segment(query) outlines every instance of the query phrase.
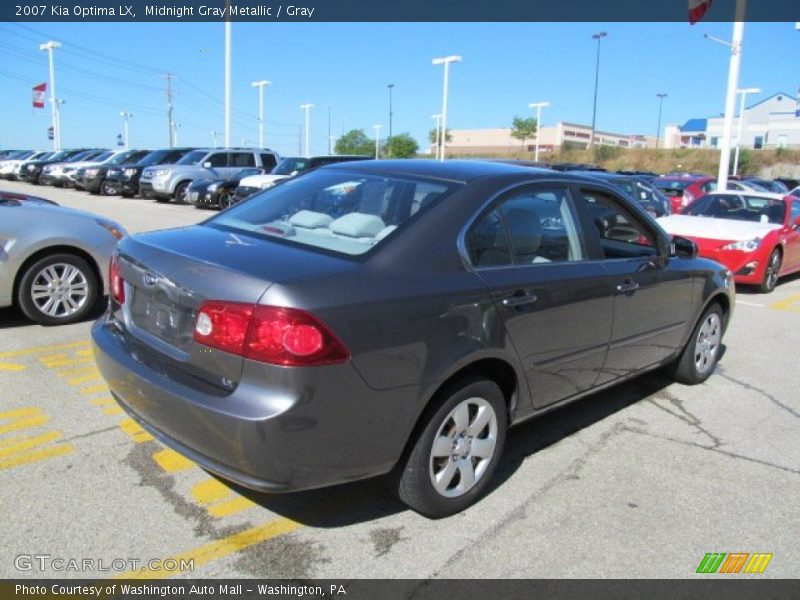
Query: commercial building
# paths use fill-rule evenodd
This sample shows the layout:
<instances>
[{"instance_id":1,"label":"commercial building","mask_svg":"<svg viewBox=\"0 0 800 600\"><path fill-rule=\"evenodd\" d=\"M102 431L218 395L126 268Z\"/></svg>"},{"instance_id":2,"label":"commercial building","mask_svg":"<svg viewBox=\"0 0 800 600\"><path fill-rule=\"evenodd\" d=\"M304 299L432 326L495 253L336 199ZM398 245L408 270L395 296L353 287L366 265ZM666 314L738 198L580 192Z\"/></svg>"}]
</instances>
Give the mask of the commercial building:
<instances>
[{"instance_id":1,"label":"commercial building","mask_svg":"<svg viewBox=\"0 0 800 600\"><path fill-rule=\"evenodd\" d=\"M784 147L791 148L800 148L800 101L789 94L780 92L770 96L745 108L743 116L743 132L741 146L755 149ZM668 125L665 130L664 148L715 148L719 147L723 132L724 118L720 116L711 118L692 118L682 125ZM741 116L734 117L732 133L732 144L736 146Z\"/></svg>"},{"instance_id":2,"label":"commercial building","mask_svg":"<svg viewBox=\"0 0 800 600\"><path fill-rule=\"evenodd\" d=\"M452 140L447 143L447 156L482 155L499 155L534 151L535 137L522 140L511 137L512 128L492 128L490 129L476 129L450 130ZM545 154L554 150L559 150L566 143L582 148L588 147L591 136L591 126L560 122L553 126L540 128L539 148L541 153ZM655 147L655 136L620 134L596 130L595 135L595 144L629 148ZM430 146L433 152L434 145Z\"/></svg>"}]
</instances>

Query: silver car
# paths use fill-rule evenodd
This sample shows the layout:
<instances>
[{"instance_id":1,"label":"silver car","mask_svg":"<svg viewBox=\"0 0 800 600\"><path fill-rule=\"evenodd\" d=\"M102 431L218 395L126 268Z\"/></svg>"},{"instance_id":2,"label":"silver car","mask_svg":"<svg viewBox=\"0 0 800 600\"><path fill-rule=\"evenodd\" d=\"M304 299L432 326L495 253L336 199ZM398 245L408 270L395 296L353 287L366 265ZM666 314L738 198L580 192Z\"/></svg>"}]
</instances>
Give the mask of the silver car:
<instances>
[{"instance_id":1,"label":"silver car","mask_svg":"<svg viewBox=\"0 0 800 600\"><path fill-rule=\"evenodd\" d=\"M90 213L62 207L54 204L0 192L0 307L16 306L31 320L44 325L66 324L81 320L89 314L107 290L107 273L110 256L118 240L127 234L119 224Z\"/></svg>"}]
</instances>

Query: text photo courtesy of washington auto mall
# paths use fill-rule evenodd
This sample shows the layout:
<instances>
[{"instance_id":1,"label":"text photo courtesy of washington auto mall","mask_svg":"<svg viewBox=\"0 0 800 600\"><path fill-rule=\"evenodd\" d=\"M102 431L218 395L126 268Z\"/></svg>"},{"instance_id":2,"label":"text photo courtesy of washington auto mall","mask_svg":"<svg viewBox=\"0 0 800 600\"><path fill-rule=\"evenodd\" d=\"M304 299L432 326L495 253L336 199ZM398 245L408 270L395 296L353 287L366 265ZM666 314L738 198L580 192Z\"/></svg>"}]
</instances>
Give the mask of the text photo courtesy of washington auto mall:
<instances>
[{"instance_id":1,"label":"text photo courtesy of washington auto mall","mask_svg":"<svg viewBox=\"0 0 800 600\"><path fill-rule=\"evenodd\" d=\"M0 598L642 598L788 598L800 595L800 396L797 383L800 303L800 4L782 0L688 0L596 2L337 2L108 0L76 3L0 5Z\"/></svg>"}]
</instances>

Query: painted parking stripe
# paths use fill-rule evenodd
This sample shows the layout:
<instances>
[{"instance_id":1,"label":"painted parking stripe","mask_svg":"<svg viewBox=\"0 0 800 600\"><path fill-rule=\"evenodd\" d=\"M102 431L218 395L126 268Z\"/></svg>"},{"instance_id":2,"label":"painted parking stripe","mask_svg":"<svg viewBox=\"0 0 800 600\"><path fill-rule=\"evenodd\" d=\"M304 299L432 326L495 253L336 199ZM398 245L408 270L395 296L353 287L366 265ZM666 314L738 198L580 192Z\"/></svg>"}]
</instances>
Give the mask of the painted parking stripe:
<instances>
[{"instance_id":1,"label":"painted parking stripe","mask_svg":"<svg viewBox=\"0 0 800 600\"><path fill-rule=\"evenodd\" d=\"M800 294L796 294L785 299L781 301L770 304L769 307L773 309L784 310L795 312L800 312Z\"/></svg>"},{"instance_id":2,"label":"painted parking stripe","mask_svg":"<svg viewBox=\"0 0 800 600\"><path fill-rule=\"evenodd\" d=\"M82 395L91 395L104 392L107 393L109 390L108 386L104 383L100 384L96 384L85 386L80 388L79 391Z\"/></svg>"},{"instance_id":3,"label":"painted parking stripe","mask_svg":"<svg viewBox=\"0 0 800 600\"><path fill-rule=\"evenodd\" d=\"M189 469L195 466L195 463L172 449L167 448L153 454L153 458L162 470L169 473L173 473Z\"/></svg>"},{"instance_id":4,"label":"painted parking stripe","mask_svg":"<svg viewBox=\"0 0 800 600\"><path fill-rule=\"evenodd\" d=\"M136 443L142 443L154 440L155 438L129 417L120 423L120 428Z\"/></svg>"},{"instance_id":5,"label":"painted parking stripe","mask_svg":"<svg viewBox=\"0 0 800 600\"><path fill-rule=\"evenodd\" d=\"M35 354L79 348L88 347L89 342L85 340L68 343L66 344L50 345L34 347L11 351L0 352L0 359L31 355Z\"/></svg>"},{"instance_id":6,"label":"painted parking stripe","mask_svg":"<svg viewBox=\"0 0 800 600\"><path fill-rule=\"evenodd\" d=\"M251 500L236 493L230 488L215 478L208 478L195 485L191 491L192 498L197 503L205 507L209 515L216 518L223 518L249 509L257 505Z\"/></svg>"},{"instance_id":7,"label":"painted parking stripe","mask_svg":"<svg viewBox=\"0 0 800 600\"><path fill-rule=\"evenodd\" d=\"M26 366L24 365L13 363L4 362L0 362L0 371L12 372L16 372L21 371L26 369Z\"/></svg>"},{"instance_id":8,"label":"painted parking stripe","mask_svg":"<svg viewBox=\"0 0 800 600\"><path fill-rule=\"evenodd\" d=\"M0 439L0 458L6 457L12 454L18 453L55 440L61 436L61 432L57 431L53 431L41 435L28 437L20 436L4 439Z\"/></svg>"},{"instance_id":9,"label":"painted parking stripe","mask_svg":"<svg viewBox=\"0 0 800 600\"><path fill-rule=\"evenodd\" d=\"M0 434L21 430L46 424L49 420L49 417L45 415L37 408L25 408L3 413L0 413Z\"/></svg>"},{"instance_id":10,"label":"painted parking stripe","mask_svg":"<svg viewBox=\"0 0 800 600\"><path fill-rule=\"evenodd\" d=\"M59 444L53 446L17 454L4 458L0 458L0 470L27 464L66 454L73 451L74 447L70 444Z\"/></svg>"},{"instance_id":11,"label":"painted parking stripe","mask_svg":"<svg viewBox=\"0 0 800 600\"><path fill-rule=\"evenodd\" d=\"M281 517L243 531L203 545L163 560L161 564L168 564L167 560L175 560L178 565L192 561L195 568L225 557L258 544L291 532L301 527L301 524L286 518ZM165 571L142 569L142 570L123 573L116 577L120 579L160 579L167 578L184 573L186 571Z\"/></svg>"}]
</instances>

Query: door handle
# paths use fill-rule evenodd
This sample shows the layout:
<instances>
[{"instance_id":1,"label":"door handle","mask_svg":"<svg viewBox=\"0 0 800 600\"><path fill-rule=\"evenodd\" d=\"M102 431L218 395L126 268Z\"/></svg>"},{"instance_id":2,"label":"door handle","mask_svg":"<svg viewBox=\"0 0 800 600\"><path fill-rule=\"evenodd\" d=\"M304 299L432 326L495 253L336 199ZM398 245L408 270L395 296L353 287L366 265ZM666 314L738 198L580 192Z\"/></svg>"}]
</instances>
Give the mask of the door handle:
<instances>
[{"instance_id":1,"label":"door handle","mask_svg":"<svg viewBox=\"0 0 800 600\"><path fill-rule=\"evenodd\" d=\"M534 293L518 292L513 295L505 298L502 300L502 304L507 307L516 307L534 303L539 299Z\"/></svg>"},{"instance_id":2,"label":"door handle","mask_svg":"<svg viewBox=\"0 0 800 600\"><path fill-rule=\"evenodd\" d=\"M620 293L628 293L632 292L636 290L640 287L640 283L629 280L627 280L621 284L617 285L616 289Z\"/></svg>"}]
</instances>

